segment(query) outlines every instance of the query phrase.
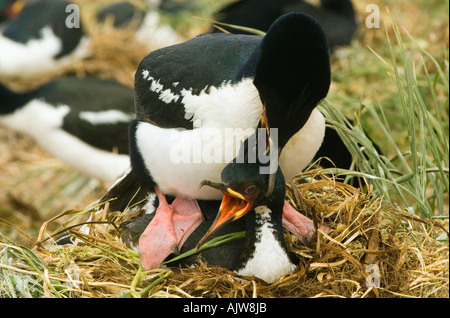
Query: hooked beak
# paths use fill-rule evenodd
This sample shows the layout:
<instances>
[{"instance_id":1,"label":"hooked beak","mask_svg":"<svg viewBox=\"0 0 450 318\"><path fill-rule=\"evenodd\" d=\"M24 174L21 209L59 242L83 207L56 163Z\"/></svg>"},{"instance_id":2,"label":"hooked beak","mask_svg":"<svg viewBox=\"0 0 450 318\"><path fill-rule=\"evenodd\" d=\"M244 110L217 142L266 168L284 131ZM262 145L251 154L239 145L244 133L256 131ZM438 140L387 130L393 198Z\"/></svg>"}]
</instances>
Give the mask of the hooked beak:
<instances>
[{"instance_id":1,"label":"hooked beak","mask_svg":"<svg viewBox=\"0 0 450 318\"><path fill-rule=\"evenodd\" d=\"M197 249L201 247L207 240L212 234L216 232L227 224L232 222L242 217L250 211L253 205L253 201L248 201L241 193L237 192L229 187L222 183L215 183L207 180L203 180L200 186L206 185L210 186L219 190L223 193L223 198L219 210L218 214L211 227L199 242L196 247Z\"/></svg>"},{"instance_id":2,"label":"hooked beak","mask_svg":"<svg viewBox=\"0 0 450 318\"><path fill-rule=\"evenodd\" d=\"M21 0L17 1L15 1L10 7L8 11L7 9L7 15L9 19L11 19L17 16L22 10L25 6L25 1Z\"/></svg>"}]
</instances>

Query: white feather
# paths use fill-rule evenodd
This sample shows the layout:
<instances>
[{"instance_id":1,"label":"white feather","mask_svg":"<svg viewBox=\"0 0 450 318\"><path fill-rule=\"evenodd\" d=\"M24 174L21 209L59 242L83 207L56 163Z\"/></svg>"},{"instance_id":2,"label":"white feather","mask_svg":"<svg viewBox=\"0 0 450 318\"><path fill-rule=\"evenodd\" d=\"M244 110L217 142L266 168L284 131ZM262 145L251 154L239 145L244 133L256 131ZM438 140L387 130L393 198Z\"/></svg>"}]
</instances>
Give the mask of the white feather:
<instances>
[{"instance_id":1,"label":"white feather","mask_svg":"<svg viewBox=\"0 0 450 318\"><path fill-rule=\"evenodd\" d=\"M84 57L87 53L90 40L86 36L82 38L76 49L68 55L57 59L53 57L60 52L62 45L61 40L55 35L50 27L46 26L41 31L41 38L37 39L32 39L25 44L19 43L0 35L0 74L5 75L31 76L42 73L54 71L69 65L75 61Z\"/></svg>"},{"instance_id":2,"label":"white feather","mask_svg":"<svg viewBox=\"0 0 450 318\"><path fill-rule=\"evenodd\" d=\"M150 82L150 86L149 89L153 92L157 93L160 100L168 104L173 102L177 102L180 97L181 96L174 93L169 89L171 88L164 89L164 86L161 84L159 79L157 80L151 76L149 76L149 71L147 70L143 70L142 75L144 79Z\"/></svg>"},{"instance_id":3,"label":"white feather","mask_svg":"<svg viewBox=\"0 0 450 318\"><path fill-rule=\"evenodd\" d=\"M95 112L83 111L79 113L80 118L94 125L109 124L113 124L122 122L123 123L127 123L134 119L134 114L126 113L118 110L110 109L110 110Z\"/></svg>"},{"instance_id":4,"label":"white feather","mask_svg":"<svg viewBox=\"0 0 450 318\"><path fill-rule=\"evenodd\" d=\"M289 182L297 175L311 162L321 145L325 135L325 119L318 109L314 109L305 125L290 139L281 152L279 163L286 181Z\"/></svg>"},{"instance_id":5,"label":"white feather","mask_svg":"<svg viewBox=\"0 0 450 318\"><path fill-rule=\"evenodd\" d=\"M56 107L40 100L33 100L11 114L0 117L0 123L12 129L29 135L39 143L39 145L51 154L59 158L86 174L108 182L114 181L126 171L130 167L129 156L116 154L95 148L85 143L76 137L71 135L62 129L63 119L70 111L70 107L66 105L60 105Z\"/></svg>"},{"instance_id":6,"label":"white feather","mask_svg":"<svg viewBox=\"0 0 450 318\"><path fill-rule=\"evenodd\" d=\"M262 104L257 90L253 83L253 79L247 78L236 84L224 82L220 87L209 87L206 94L206 87L198 95L192 94L192 90L182 90L182 100L185 110L187 119L191 119L196 123L201 123L201 126L231 128L255 128L259 121L262 110Z\"/></svg>"}]
</instances>

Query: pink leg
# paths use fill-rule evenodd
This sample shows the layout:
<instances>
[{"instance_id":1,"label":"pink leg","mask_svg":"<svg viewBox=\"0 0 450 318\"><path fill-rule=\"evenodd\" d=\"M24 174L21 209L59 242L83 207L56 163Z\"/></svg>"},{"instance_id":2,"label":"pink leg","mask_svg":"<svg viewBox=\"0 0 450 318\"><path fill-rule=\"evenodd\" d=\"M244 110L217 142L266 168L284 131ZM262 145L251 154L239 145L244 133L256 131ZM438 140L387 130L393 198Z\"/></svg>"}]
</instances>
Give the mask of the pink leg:
<instances>
[{"instance_id":1,"label":"pink leg","mask_svg":"<svg viewBox=\"0 0 450 318\"><path fill-rule=\"evenodd\" d=\"M204 219L199 206L196 200L192 199L185 199L177 198L173 201L172 206L175 212L173 216L173 222L177 239L178 245L177 244L179 251L186 240L198 226L202 223Z\"/></svg>"},{"instance_id":2,"label":"pink leg","mask_svg":"<svg viewBox=\"0 0 450 318\"><path fill-rule=\"evenodd\" d=\"M198 226L203 221L203 217L196 201L177 198L173 201L172 205L168 204L164 195L157 189L155 190L159 200L159 204L154 217L141 236L139 240L139 248L141 264L144 270L157 269L167 256L172 253L177 253L186 239Z\"/></svg>"},{"instance_id":3,"label":"pink leg","mask_svg":"<svg viewBox=\"0 0 450 318\"><path fill-rule=\"evenodd\" d=\"M154 217L140 237L139 242L139 248L141 264L144 270L150 270L159 267L162 261L171 253L177 251L177 241L175 231L173 225L173 209L167 202L164 195L156 188L156 192L159 200L159 204Z\"/></svg>"},{"instance_id":4,"label":"pink leg","mask_svg":"<svg viewBox=\"0 0 450 318\"><path fill-rule=\"evenodd\" d=\"M297 211L286 201L284 202L282 224L286 228L292 233L299 238L302 243L308 243L315 231L314 224L312 220L303 215ZM325 231L326 233L330 231L330 229L326 227L322 226L321 229Z\"/></svg>"}]
</instances>

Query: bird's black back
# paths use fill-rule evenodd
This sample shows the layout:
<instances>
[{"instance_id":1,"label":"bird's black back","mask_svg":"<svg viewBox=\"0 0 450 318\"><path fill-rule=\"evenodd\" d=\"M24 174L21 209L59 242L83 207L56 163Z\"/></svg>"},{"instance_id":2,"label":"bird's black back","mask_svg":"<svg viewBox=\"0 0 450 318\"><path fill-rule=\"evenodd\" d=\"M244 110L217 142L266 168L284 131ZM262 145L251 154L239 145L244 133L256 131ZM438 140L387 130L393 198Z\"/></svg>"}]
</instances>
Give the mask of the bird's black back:
<instances>
[{"instance_id":1,"label":"bird's black back","mask_svg":"<svg viewBox=\"0 0 450 318\"><path fill-rule=\"evenodd\" d=\"M68 54L75 49L84 33L81 23L79 27L69 28L66 24L66 19L71 12L66 12L67 7L72 2L61 0L41 0L26 6L18 16L8 24L7 28L4 30L3 35L17 42L25 44L32 39L41 38L41 31L45 26L49 26L57 37L62 38L62 49L54 58L59 58Z\"/></svg>"},{"instance_id":2,"label":"bird's black back","mask_svg":"<svg viewBox=\"0 0 450 318\"><path fill-rule=\"evenodd\" d=\"M316 19L320 24L324 30L331 50L336 46L349 44L357 28L357 24L355 18L355 12L351 0L322 0L320 6L315 6L303 0L240 0L225 7L215 14L215 20L228 24L253 28L262 31L267 32L272 23L279 17L284 14L291 12L302 12ZM220 27L234 34L249 34L249 32L221 25ZM222 32L215 28L212 32Z\"/></svg>"},{"instance_id":3,"label":"bird's black back","mask_svg":"<svg viewBox=\"0 0 450 318\"><path fill-rule=\"evenodd\" d=\"M182 97L168 104L159 99L159 95L149 89L151 83L142 76L143 71L148 71L150 76L163 85L164 89L169 89L174 94L182 96L182 90L191 90L193 95L198 95L204 90L208 91L211 86L218 87L227 82L234 83L240 80L241 69L261 40L260 36L217 34L205 34L178 45L171 46L151 52L141 62L135 75L136 109L137 119L152 122L161 127L168 128L192 128L192 121L185 118L184 108L181 101Z\"/></svg>"}]
</instances>

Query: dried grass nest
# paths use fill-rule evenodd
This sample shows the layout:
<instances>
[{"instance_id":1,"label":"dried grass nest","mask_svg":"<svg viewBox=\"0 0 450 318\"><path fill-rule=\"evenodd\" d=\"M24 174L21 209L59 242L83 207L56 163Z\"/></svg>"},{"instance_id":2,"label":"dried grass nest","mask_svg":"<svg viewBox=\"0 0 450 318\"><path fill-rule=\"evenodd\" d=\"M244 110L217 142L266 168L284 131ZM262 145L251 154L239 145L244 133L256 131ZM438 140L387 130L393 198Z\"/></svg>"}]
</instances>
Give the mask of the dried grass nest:
<instances>
[{"instance_id":1,"label":"dried grass nest","mask_svg":"<svg viewBox=\"0 0 450 318\"><path fill-rule=\"evenodd\" d=\"M67 211L62 214L73 214L75 218L65 224L61 231L68 231L84 242L80 245L68 245L60 246L48 244L50 235L46 231L46 225L57 218L52 219L44 224L39 239L42 243L33 251L45 266L44 291L51 297L56 291L60 297L228 297L244 298L257 297L350 297L354 298L373 297L449 297L448 230L448 221L423 219L397 207L383 205L382 200L349 185L341 183L316 171L312 171L313 177L305 183L305 175L299 176L288 186L287 197L293 206L315 220L333 229L329 234L319 231L308 247L301 245L295 237L286 231L286 239L291 250L303 256L297 271L270 285L253 277L243 278L228 270L201 263L193 268L181 268L159 269L148 272L141 272L137 253L127 248L117 236L117 223L110 220L119 220L124 213L107 211L108 206L92 221L90 235L83 235L78 230L80 226L79 215L95 211L95 205L83 211ZM17 263L17 267L25 271L24 264Z\"/></svg>"}]
</instances>

